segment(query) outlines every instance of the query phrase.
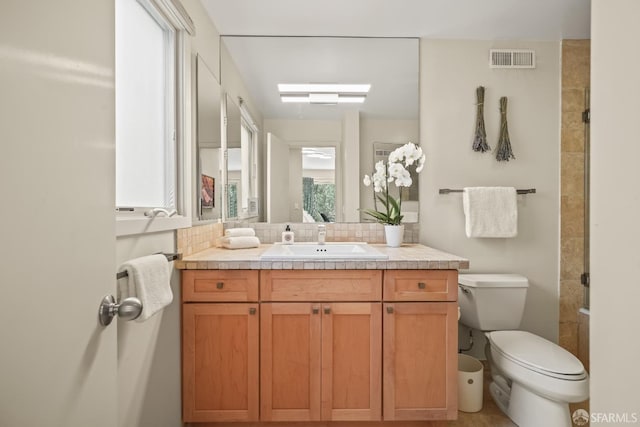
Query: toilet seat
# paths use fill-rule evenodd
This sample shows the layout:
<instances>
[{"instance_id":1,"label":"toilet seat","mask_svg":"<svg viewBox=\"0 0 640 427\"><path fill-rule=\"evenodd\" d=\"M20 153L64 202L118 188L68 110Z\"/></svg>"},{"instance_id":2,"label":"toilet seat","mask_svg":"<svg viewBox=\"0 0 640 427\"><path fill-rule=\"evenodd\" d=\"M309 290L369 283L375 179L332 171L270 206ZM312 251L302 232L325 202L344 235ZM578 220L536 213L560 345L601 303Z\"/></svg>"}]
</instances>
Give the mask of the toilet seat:
<instances>
[{"instance_id":1,"label":"toilet seat","mask_svg":"<svg viewBox=\"0 0 640 427\"><path fill-rule=\"evenodd\" d=\"M585 379L587 375L581 362L569 352L555 344L534 334L524 331L508 330L510 331L494 331L486 334L493 350L499 352L502 356L527 369L546 376L568 381L577 381Z\"/></svg>"}]
</instances>

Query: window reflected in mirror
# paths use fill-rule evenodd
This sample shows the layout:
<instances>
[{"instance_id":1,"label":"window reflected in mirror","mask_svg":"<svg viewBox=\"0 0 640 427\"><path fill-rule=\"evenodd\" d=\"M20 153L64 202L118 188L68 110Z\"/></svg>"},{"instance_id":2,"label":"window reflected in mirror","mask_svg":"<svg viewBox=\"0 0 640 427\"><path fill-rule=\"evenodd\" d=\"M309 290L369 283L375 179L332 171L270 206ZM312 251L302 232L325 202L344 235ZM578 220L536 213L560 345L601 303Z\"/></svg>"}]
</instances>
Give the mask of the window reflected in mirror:
<instances>
[{"instance_id":1,"label":"window reflected in mirror","mask_svg":"<svg viewBox=\"0 0 640 427\"><path fill-rule=\"evenodd\" d=\"M221 121L221 95L220 87L213 73L202 57L198 55L196 61L196 98L197 114L196 137L197 147L195 151L196 159L196 173L194 178L196 193L194 200L196 205L197 219L202 220L215 220L221 218L222 184L221 161L222 150Z\"/></svg>"}]
</instances>

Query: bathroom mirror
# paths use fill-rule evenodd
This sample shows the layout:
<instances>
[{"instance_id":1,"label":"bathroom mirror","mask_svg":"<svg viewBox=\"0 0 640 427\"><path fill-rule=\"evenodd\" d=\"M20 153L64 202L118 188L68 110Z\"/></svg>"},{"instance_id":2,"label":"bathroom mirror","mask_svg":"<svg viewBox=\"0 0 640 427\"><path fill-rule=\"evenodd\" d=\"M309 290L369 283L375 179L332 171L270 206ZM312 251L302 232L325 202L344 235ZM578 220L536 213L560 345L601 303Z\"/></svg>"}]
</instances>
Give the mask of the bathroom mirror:
<instances>
[{"instance_id":1,"label":"bathroom mirror","mask_svg":"<svg viewBox=\"0 0 640 427\"><path fill-rule=\"evenodd\" d=\"M216 220L222 218L222 187L221 164L222 147L221 140L221 95L220 86L211 70L199 54L196 58L196 138L194 187L196 191L196 197L194 197L194 211L197 220Z\"/></svg>"},{"instance_id":2,"label":"bathroom mirror","mask_svg":"<svg viewBox=\"0 0 640 427\"><path fill-rule=\"evenodd\" d=\"M288 203L280 207L278 215L269 215L269 195L282 195L283 180L274 180L268 173L293 164L283 159L296 159L302 148L334 148L335 215L330 221L344 222L346 216L342 205L359 190L359 198L355 204L361 208L373 207L372 189L362 185L362 176L374 170L374 143L403 144L409 141L419 142L419 40L415 38L269 37L249 36L222 36L221 40L229 54L256 108L262 113L263 119L260 130L261 174L256 185L264 188L265 211L261 218L273 222L302 222L305 216L303 207L299 201L303 199L304 181L297 178L285 185L291 195L283 201L274 200L272 204ZM278 84L322 83L367 84L371 85L363 103L341 103L333 99L322 102L300 103L282 102ZM278 140L281 148L278 155L269 156L268 143L269 135ZM350 215L351 220L366 220L354 209L356 217Z\"/></svg>"}]
</instances>

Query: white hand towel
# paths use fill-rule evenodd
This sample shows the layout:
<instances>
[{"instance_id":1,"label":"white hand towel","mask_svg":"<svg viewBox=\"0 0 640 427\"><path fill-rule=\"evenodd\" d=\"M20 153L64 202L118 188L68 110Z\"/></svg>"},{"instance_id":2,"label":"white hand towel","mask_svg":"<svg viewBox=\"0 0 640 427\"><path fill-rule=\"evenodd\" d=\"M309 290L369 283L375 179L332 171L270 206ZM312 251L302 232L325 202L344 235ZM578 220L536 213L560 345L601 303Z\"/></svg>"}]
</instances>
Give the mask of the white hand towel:
<instances>
[{"instance_id":1,"label":"white hand towel","mask_svg":"<svg viewBox=\"0 0 640 427\"><path fill-rule=\"evenodd\" d=\"M231 228L225 230L225 237L232 237L251 236L255 236L255 230L252 228Z\"/></svg>"},{"instance_id":2,"label":"white hand towel","mask_svg":"<svg viewBox=\"0 0 640 427\"><path fill-rule=\"evenodd\" d=\"M228 249L239 249L252 248L260 246L260 241L258 237L254 236L240 236L238 237L225 237L221 239L221 246Z\"/></svg>"},{"instance_id":3,"label":"white hand towel","mask_svg":"<svg viewBox=\"0 0 640 427\"><path fill-rule=\"evenodd\" d=\"M120 301L125 298L130 297L137 297L142 303L143 307L142 312L136 320L138 322L143 322L172 302L173 297L170 285L171 268L165 255L157 254L134 259L122 264L119 271L127 271L127 277L123 278L118 281L118 300Z\"/></svg>"},{"instance_id":4,"label":"white hand towel","mask_svg":"<svg viewBox=\"0 0 640 427\"><path fill-rule=\"evenodd\" d=\"M517 236L517 193L514 187L469 187L464 189L463 196L463 205L465 216L466 237L507 238Z\"/></svg>"}]
</instances>

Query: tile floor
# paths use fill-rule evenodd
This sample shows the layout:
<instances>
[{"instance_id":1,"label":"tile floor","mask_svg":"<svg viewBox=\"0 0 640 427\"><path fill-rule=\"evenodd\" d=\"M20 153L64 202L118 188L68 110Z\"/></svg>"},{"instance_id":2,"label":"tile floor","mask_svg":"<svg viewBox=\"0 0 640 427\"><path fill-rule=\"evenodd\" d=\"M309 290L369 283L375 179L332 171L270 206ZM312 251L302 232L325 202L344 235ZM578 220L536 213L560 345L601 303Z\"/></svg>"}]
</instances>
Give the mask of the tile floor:
<instances>
[{"instance_id":1,"label":"tile floor","mask_svg":"<svg viewBox=\"0 0 640 427\"><path fill-rule=\"evenodd\" d=\"M457 420L448 422L447 426L464 427L517 427L497 406L489 394L489 384L491 379L488 367L486 361L482 361L484 366L483 399L483 406L481 411L474 413L468 413L459 411Z\"/></svg>"},{"instance_id":2,"label":"tile floor","mask_svg":"<svg viewBox=\"0 0 640 427\"><path fill-rule=\"evenodd\" d=\"M487 362L482 360L484 367L483 400L483 407L481 411L474 413L467 413L459 411L457 420L448 422L446 426L465 427L517 427L497 406L490 395L489 390L489 386L491 378ZM589 401L585 401L577 404L570 404L570 413L579 408L589 411Z\"/></svg>"}]
</instances>

